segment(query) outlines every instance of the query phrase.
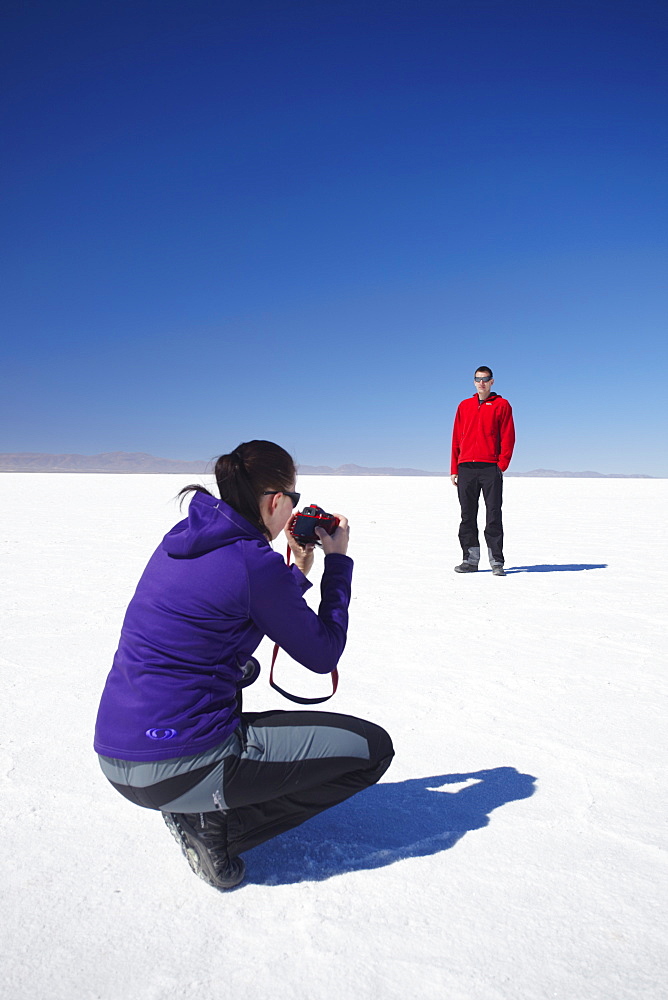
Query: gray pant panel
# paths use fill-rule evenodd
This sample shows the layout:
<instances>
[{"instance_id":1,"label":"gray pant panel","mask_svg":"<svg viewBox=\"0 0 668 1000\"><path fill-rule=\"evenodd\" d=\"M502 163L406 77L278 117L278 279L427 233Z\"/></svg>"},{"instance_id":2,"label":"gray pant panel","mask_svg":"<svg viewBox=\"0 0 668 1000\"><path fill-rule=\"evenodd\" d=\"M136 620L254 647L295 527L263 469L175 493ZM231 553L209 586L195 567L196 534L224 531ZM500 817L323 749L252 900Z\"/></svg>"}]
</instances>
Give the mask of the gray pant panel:
<instances>
[{"instance_id":1,"label":"gray pant panel","mask_svg":"<svg viewBox=\"0 0 668 1000\"><path fill-rule=\"evenodd\" d=\"M223 742L215 747L195 755L155 761L127 761L98 755L100 766L108 780L117 784L142 788L146 788L174 777L194 771L223 759L230 753L234 752L240 743L235 730Z\"/></svg>"},{"instance_id":2,"label":"gray pant panel","mask_svg":"<svg viewBox=\"0 0 668 1000\"><path fill-rule=\"evenodd\" d=\"M288 764L294 762L325 760L331 758L358 758L362 762L371 759L367 740L359 733L329 725L320 726L313 724L313 716L318 713L289 713L291 720L296 720L301 715L310 717L307 724L278 725L245 724L233 734L235 739L224 759L197 785L176 799L161 806L163 811L188 813L204 812L227 808L224 789L225 768L230 757L236 757L239 762L254 762L270 764ZM285 713L274 713L280 716Z\"/></svg>"}]
</instances>

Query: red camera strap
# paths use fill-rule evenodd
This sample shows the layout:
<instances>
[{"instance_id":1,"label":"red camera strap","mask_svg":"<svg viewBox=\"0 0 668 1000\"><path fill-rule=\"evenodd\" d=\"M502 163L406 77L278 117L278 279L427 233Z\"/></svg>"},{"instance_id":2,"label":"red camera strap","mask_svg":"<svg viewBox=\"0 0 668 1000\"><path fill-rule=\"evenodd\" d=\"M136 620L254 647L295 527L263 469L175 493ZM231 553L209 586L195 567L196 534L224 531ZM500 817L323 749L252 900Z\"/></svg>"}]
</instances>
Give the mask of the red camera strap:
<instances>
[{"instance_id":1,"label":"red camera strap","mask_svg":"<svg viewBox=\"0 0 668 1000\"><path fill-rule=\"evenodd\" d=\"M309 705L318 704L328 701L335 693L338 686L338 671L336 668L331 672L332 684L332 693L326 696L313 698L306 698L289 693L277 684L273 678L274 667L278 653L280 648L278 643L275 643L271 663L269 682L270 686L279 692L282 696L291 701L298 704ZM286 560L287 565L290 565L291 553L290 545L288 545Z\"/></svg>"}]
</instances>

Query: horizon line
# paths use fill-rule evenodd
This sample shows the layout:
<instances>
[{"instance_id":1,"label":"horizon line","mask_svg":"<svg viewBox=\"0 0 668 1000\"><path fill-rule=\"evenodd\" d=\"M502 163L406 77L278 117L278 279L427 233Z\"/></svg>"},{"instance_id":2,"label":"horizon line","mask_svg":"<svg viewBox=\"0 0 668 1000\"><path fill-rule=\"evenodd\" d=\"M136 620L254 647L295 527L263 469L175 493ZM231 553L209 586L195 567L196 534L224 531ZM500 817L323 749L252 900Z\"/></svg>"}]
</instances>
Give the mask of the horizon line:
<instances>
[{"instance_id":1,"label":"horizon line","mask_svg":"<svg viewBox=\"0 0 668 1000\"><path fill-rule=\"evenodd\" d=\"M35 473L124 474L212 474L214 459L181 460L157 457L145 452L132 452L114 451L87 455L79 453L54 453L34 452L0 453L0 472L16 473L31 472ZM304 475L338 476L359 476L436 477L449 478L451 473L404 467L381 466L361 466L355 463L347 463L336 467L296 463L298 472ZM627 478L662 479L666 476L653 476L643 473L602 473L591 469L577 471L548 469L543 467L523 472L507 471L504 475L508 477L553 478ZM105 462L99 467L99 459L113 460ZM57 465L51 460L60 460L63 464Z\"/></svg>"}]
</instances>

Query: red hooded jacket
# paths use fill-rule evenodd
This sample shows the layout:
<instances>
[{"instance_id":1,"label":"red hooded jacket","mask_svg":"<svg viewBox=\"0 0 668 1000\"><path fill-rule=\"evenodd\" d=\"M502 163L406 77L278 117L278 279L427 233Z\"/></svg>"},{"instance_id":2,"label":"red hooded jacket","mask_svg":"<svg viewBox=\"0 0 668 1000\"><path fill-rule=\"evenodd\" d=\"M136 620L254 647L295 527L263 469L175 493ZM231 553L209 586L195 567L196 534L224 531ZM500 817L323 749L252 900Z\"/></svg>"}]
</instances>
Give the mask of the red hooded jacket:
<instances>
[{"instance_id":1,"label":"red hooded jacket","mask_svg":"<svg viewBox=\"0 0 668 1000\"><path fill-rule=\"evenodd\" d=\"M451 474L457 474L459 462L495 462L503 473L508 468L512 456L515 440L515 432L511 406L506 399L492 391L486 401L480 402L477 393L461 402L458 407L454 422L452 443Z\"/></svg>"}]
</instances>

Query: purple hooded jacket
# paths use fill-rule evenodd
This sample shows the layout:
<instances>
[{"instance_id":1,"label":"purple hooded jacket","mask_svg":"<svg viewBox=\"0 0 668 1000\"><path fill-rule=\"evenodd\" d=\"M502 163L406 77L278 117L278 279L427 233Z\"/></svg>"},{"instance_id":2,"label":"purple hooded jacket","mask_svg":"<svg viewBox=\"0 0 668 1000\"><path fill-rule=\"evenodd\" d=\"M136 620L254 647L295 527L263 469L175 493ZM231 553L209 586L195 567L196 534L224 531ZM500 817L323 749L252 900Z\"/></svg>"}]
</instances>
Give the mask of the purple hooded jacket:
<instances>
[{"instance_id":1,"label":"purple hooded jacket","mask_svg":"<svg viewBox=\"0 0 668 1000\"><path fill-rule=\"evenodd\" d=\"M186 517L167 534L149 561L126 612L118 648L102 696L97 719L94 746L99 754L124 760L147 761L193 755L221 744L238 725L236 694L242 675L241 668L266 634L305 667L320 674L333 671L345 647L353 560L341 554L327 554L321 584L321 602L317 616L302 596L311 585L296 567L289 567L257 528L222 501L203 493L194 494Z\"/></svg>"}]
</instances>

